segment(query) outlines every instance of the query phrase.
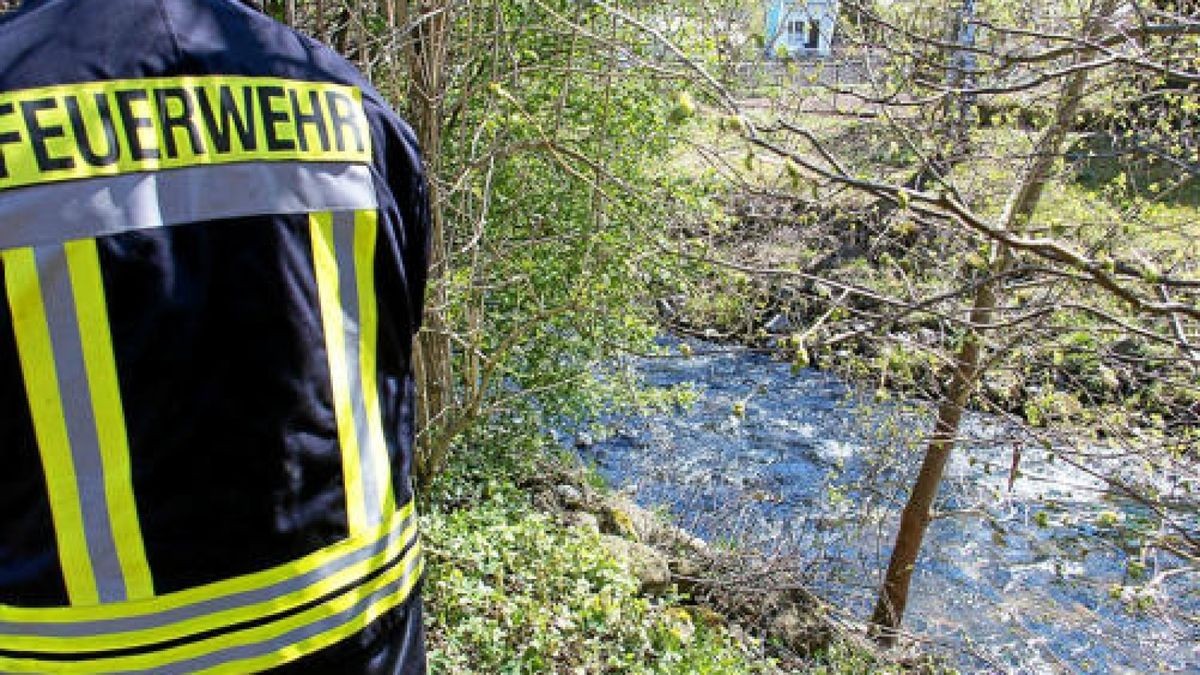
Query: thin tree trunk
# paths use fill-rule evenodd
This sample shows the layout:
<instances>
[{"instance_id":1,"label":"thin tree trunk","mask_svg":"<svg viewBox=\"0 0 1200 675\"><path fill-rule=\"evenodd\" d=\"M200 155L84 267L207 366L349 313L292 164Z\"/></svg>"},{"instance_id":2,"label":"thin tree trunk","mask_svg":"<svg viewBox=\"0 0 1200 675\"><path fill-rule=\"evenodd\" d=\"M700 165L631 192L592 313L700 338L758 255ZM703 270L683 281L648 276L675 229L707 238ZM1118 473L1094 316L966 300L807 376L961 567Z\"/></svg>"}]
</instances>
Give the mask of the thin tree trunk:
<instances>
[{"instance_id":1,"label":"thin tree trunk","mask_svg":"<svg viewBox=\"0 0 1200 675\"><path fill-rule=\"evenodd\" d=\"M352 33L356 39L355 59L358 66L369 79L373 79L373 58L370 48L370 36L368 28L368 13L365 0L354 0L353 10L351 19L353 28Z\"/></svg>"},{"instance_id":2,"label":"thin tree trunk","mask_svg":"<svg viewBox=\"0 0 1200 675\"><path fill-rule=\"evenodd\" d=\"M429 179L429 196L431 208L431 251L423 330L417 337L414 353L414 373L418 386L417 415L419 439L415 471L419 484L424 485L443 467L448 449L448 439L438 431L448 422L453 406L453 375L451 359L451 333L445 316L448 300L446 285L448 260L445 223L441 196L436 178L440 161L446 64L448 53L450 22L448 0L430 0L416 4L416 20L413 38L408 41L411 113L410 119L417 133ZM406 3L406 15L411 12L410 3Z\"/></svg>"},{"instance_id":3,"label":"thin tree trunk","mask_svg":"<svg viewBox=\"0 0 1200 675\"><path fill-rule=\"evenodd\" d=\"M976 59L973 50L977 38L974 23L976 12L976 0L963 0L957 8L948 8L947 12L945 40L961 47L950 54L946 64L944 81L947 92L942 106L941 133L948 137L945 147L937 147L901 185L907 189L923 191L943 181L959 165L971 155L971 131L974 125L976 96L969 91L976 83ZM891 198L879 198L866 207L862 213L855 216L854 236L846 240L851 249L829 256L828 262L855 255L867 247L873 225L882 223L900 208L899 203Z\"/></svg>"},{"instance_id":4,"label":"thin tree trunk","mask_svg":"<svg viewBox=\"0 0 1200 675\"><path fill-rule=\"evenodd\" d=\"M482 194L476 197L473 191L464 191L462 211L469 214L474 228L470 250L470 268L471 287L463 304L465 309L467 347L464 351L464 373L461 379L464 405L460 406L460 417L455 426L459 426L477 414L488 385L487 360L484 356L487 312L484 250L486 246L486 221L492 195L492 183L496 160L493 156L485 173ZM500 34L504 25L503 6L499 1L490 6L491 16L485 15L482 11L474 12L467 20L464 32L472 37L483 33ZM490 44L488 82L499 82L503 80L500 70L502 62L501 52L503 45L501 40L492 40ZM477 131L460 124L460 144L466 148L471 144L467 139ZM495 102L492 98L487 104L490 113Z\"/></svg>"},{"instance_id":5,"label":"thin tree trunk","mask_svg":"<svg viewBox=\"0 0 1200 675\"><path fill-rule=\"evenodd\" d=\"M326 0L315 0L314 11L314 21L313 25L314 35L323 42L328 42L329 38L326 33Z\"/></svg>"},{"instance_id":6,"label":"thin tree trunk","mask_svg":"<svg viewBox=\"0 0 1200 675\"><path fill-rule=\"evenodd\" d=\"M896 633L905 612L912 576L921 545L931 519L932 507L950 454L954 447L966 403L979 378L982 350L981 337L972 331L958 354L951 384L938 409L933 435L906 505L902 513L898 532L885 577L884 584L870 621L877 630L877 641L886 646L894 645ZM995 290L991 284L984 284L977 292L971 315L972 323L983 323L988 321L996 303Z\"/></svg>"},{"instance_id":7,"label":"thin tree trunk","mask_svg":"<svg viewBox=\"0 0 1200 675\"><path fill-rule=\"evenodd\" d=\"M984 352L982 334L972 328L956 358L956 365L950 386L938 409L935 427L920 470L903 512L884 582L871 619L877 641L886 646L893 645L907 605L912 576L946 464L956 441L964 408L981 377ZM1018 231L1029 222L1036 209L1056 159L1061 155L1072 121L1078 112L1089 69L1080 69L1069 75L1064 83L1054 118L1037 142L1033 157L1007 203L1000 221L1005 230ZM971 326L989 325L998 304L999 282L993 281L981 285L976 292L970 316ZM996 244L988 275L997 280L1011 267L1012 253L1007 247ZM1106 17L1114 0L1102 0L1093 17ZM1084 35L1092 35L1095 30L1095 19L1089 21ZM1081 54L1075 62L1084 60Z\"/></svg>"}]
</instances>

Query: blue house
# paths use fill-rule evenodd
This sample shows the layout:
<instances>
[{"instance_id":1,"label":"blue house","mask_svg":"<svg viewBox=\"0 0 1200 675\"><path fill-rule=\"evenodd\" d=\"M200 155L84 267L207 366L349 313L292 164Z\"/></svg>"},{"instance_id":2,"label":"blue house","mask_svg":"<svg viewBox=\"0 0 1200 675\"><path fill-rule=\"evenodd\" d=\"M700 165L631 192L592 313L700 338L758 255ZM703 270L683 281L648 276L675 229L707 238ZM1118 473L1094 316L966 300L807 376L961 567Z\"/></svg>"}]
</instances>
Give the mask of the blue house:
<instances>
[{"instance_id":1,"label":"blue house","mask_svg":"<svg viewBox=\"0 0 1200 675\"><path fill-rule=\"evenodd\" d=\"M830 56L832 52L832 43L838 16L838 0L770 0L767 10L765 25L766 51L768 57L774 57L785 51L790 56Z\"/></svg>"}]
</instances>

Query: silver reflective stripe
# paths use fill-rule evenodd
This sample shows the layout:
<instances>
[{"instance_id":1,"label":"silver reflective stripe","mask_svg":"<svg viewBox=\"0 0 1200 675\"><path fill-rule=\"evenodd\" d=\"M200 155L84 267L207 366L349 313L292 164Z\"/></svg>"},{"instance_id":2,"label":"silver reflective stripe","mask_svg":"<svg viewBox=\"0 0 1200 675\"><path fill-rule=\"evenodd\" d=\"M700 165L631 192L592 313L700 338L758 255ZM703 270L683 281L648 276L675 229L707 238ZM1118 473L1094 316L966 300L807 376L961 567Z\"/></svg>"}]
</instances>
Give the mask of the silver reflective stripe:
<instances>
[{"instance_id":1,"label":"silver reflective stripe","mask_svg":"<svg viewBox=\"0 0 1200 675\"><path fill-rule=\"evenodd\" d=\"M66 252L62 246L54 245L34 250L57 374L64 418L70 442L70 451L74 466L85 538L100 601L104 603L119 602L129 598L115 542L105 490L104 468L94 411L91 387L88 379Z\"/></svg>"},{"instance_id":2,"label":"silver reflective stripe","mask_svg":"<svg viewBox=\"0 0 1200 675\"><path fill-rule=\"evenodd\" d=\"M94 653L79 659L46 659L32 650L19 650L23 655L13 657L0 653L0 669L5 672L136 673L192 673L197 671L231 673L257 672L293 661L337 643L364 629L384 614L406 602L419 582L424 569L420 541L414 536L402 557L393 558L386 567L298 611L281 611L253 624L222 631L209 631L190 641L168 641L152 649L127 651L123 654L104 656Z\"/></svg>"},{"instance_id":3,"label":"silver reflective stripe","mask_svg":"<svg viewBox=\"0 0 1200 675\"><path fill-rule=\"evenodd\" d=\"M319 582L385 551L408 532L408 537L393 559L406 553L416 541L415 516L410 513L407 517L398 521L385 536L378 540L365 543L340 557L305 573L270 585L139 616L66 622L0 622L0 643L5 635L66 638L122 633L159 628L228 610L249 607L280 598ZM193 631L180 631L180 635L168 636L156 635L153 641L185 636ZM206 626L199 630L208 630L219 626ZM126 640L121 646L129 646Z\"/></svg>"},{"instance_id":4,"label":"silver reflective stripe","mask_svg":"<svg viewBox=\"0 0 1200 675\"><path fill-rule=\"evenodd\" d=\"M362 477L363 506L366 526L373 527L381 523L384 517L382 510L383 497L380 493L381 481L386 478L372 474L376 467L372 455L373 436L370 432L370 419L367 413L361 367L361 333L362 323L361 302L374 302L373 298L359 299L358 274L355 251L356 229L354 212L336 212L332 214L335 258L337 262L339 297L343 313L344 341L350 397Z\"/></svg>"},{"instance_id":5,"label":"silver reflective stripe","mask_svg":"<svg viewBox=\"0 0 1200 675\"><path fill-rule=\"evenodd\" d=\"M410 557L399 577L366 596L349 608L265 640L219 650L191 659L149 669L131 672L154 673L191 673L224 665L235 667L240 662L281 652L307 640L317 638L328 632L336 630L369 611L374 605L385 602L393 607L405 599L421 568L422 560L420 554ZM281 661L290 661L309 652L301 651Z\"/></svg>"},{"instance_id":6,"label":"silver reflective stripe","mask_svg":"<svg viewBox=\"0 0 1200 675\"><path fill-rule=\"evenodd\" d=\"M274 214L298 214L320 211L374 209L377 202L369 165L346 163L252 162L248 163L192 167L47 184L6 191L0 201L0 217L5 225L0 230L0 249L45 245L130 231L227 218Z\"/></svg>"}]
</instances>

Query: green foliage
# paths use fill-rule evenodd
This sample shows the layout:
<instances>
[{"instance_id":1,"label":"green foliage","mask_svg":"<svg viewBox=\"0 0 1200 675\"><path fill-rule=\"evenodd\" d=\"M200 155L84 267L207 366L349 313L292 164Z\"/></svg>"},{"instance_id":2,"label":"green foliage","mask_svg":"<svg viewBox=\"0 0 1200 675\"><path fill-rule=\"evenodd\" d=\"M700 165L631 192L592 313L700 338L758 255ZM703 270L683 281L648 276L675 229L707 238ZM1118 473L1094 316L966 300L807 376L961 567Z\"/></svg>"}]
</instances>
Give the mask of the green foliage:
<instances>
[{"instance_id":1,"label":"green foliage","mask_svg":"<svg viewBox=\"0 0 1200 675\"><path fill-rule=\"evenodd\" d=\"M910 390L927 383L931 373L935 372L936 364L931 353L900 344L889 344L883 348L872 364L872 369L881 372L881 381L899 390Z\"/></svg>"},{"instance_id":2,"label":"green foliage","mask_svg":"<svg viewBox=\"0 0 1200 675\"><path fill-rule=\"evenodd\" d=\"M667 153L673 126L697 113L693 96L631 70L619 72L618 56L587 41L571 47L558 30L560 18L569 16L602 35L614 31L610 18L593 6L582 10L563 0L551 4L514 0L497 4L499 23L523 28L509 33L495 50L471 52L463 84L478 79L493 83L487 87L451 87L451 108L462 111L444 135L441 172L456 189L447 196L451 250L463 252L452 259L447 314L452 331L464 337L455 372L470 376L469 357L487 362L488 379L465 379L458 384L465 392L482 386L483 409L500 399L510 408L520 392L536 392L537 407L543 414L581 416L597 409L606 398L589 375L593 366L627 349L646 350L657 331L647 288L678 273L669 259L645 263L653 251L644 230L653 224L657 206L631 187L648 184L647 159ZM649 45L632 31L614 36L630 49L620 59L643 55ZM486 29L472 13L461 14L463 39Z\"/></svg>"},{"instance_id":3,"label":"green foliage","mask_svg":"<svg viewBox=\"0 0 1200 675\"><path fill-rule=\"evenodd\" d=\"M606 553L593 532L560 529L545 516L497 497L472 509L426 517L423 530L435 557L426 585L430 608L431 668L443 672L542 672L547 670L581 668L587 672L735 673L755 671L745 647L733 641L725 631L694 621L686 611L636 595L637 582Z\"/></svg>"},{"instance_id":4,"label":"green foliage","mask_svg":"<svg viewBox=\"0 0 1200 675\"><path fill-rule=\"evenodd\" d=\"M1060 81L979 98L965 123L945 125L946 6L908 1L871 4L891 26L861 42L896 48L876 62L878 82L857 92L906 101L900 115L878 115L866 105L848 115L795 113L850 176L906 186L918 165L955 148L956 135L968 136L971 157L932 184L899 193L894 217L860 193L805 167L824 161L809 143L765 130L782 127L755 110L705 115L713 91L702 81L669 76L685 72L653 39L591 2L501 0L433 8L454 23L444 91L414 91L395 100L415 101L432 92L440 126L432 157L437 201L446 224L445 315L454 346L454 400L480 409L458 440L451 471L433 485L426 523L431 552L429 587L434 668L452 672L522 672L577 668L586 672L745 672L747 647L667 602L637 598L630 578L599 551L593 534L562 530L529 506L522 487L549 451L532 430L617 407L686 405L688 390L649 396L615 360L623 351L649 351L658 328L653 299L682 297L680 312L696 327L765 343L758 327L779 308L778 282L698 261L715 250L740 264L820 274L902 302L911 312L856 296L835 300L829 285L792 285L807 296L785 309L805 337L780 346L798 370L815 362L872 382L884 402L891 387L934 399L944 391L955 351L964 345L971 287L1002 255L999 247L929 214L925 195L947 189L984 220L997 220L1052 113ZM1195 143L1172 127L1195 120L1196 97L1145 71L1128 70L1088 87L1088 105L1072 123L1077 144L1056 163L1037 212L1016 222L1019 235L1065 242L1111 275L1125 259L1144 263L1129 283L1155 285L1167 274L1194 274L1198 184L1177 166L1196 164ZM1057 309L1086 302L1142 329L1164 330L1099 293L1071 268L1045 274L1046 260L1018 252L1016 273L1000 281L1003 309L979 339L989 352L1016 344L1015 354L998 358L979 395L1038 426L1086 423L1099 415L1119 430L1135 417L1160 428L1170 407L1192 409L1200 395L1161 381L1175 352L1138 342L1125 362L1111 357L1124 335L1092 314ZM740 45L736 23L711 20L735 6L676 6L664 31L721 82L786 100L769 114L823 109L822 65L791 60L774 75L745 76L732 67L763 28L753 25ZM1080 2L1037 3L979 2L979 69L1002 86L1053 64L1032 62L1015 70L998 55L1043 49L988 25L1030 25L1067 34L1077 28ZM730 204L731 177L750 193L791 192L795 204L767 213L769 226L757 234ZM374 58L358 38L394 45L385 22L375 13L340 39L344 50L384 70L406 59ZM877 672L883 665L841 643L827 653L822 672ZM678 157L677 140L704 142L714 132L722 143L706 165ZM1178 426L1169 432L1179 454L1195 453L1197 430ZM660 26L661 6L633 4L621 8ZM787 146L778 157L742 142L752 129L759 139ZM881 335L824 341L877 321ZM1128 527L1103 513L1095 523L1106 531ZM1164 150L1165 161L1136 155L1144 144ZM1136 443L1169 441L1158 431L1137 436ZM1128 581L1142 581L1147 570L1130 563ZM1097 401L1131 409L1096 412ZM1050 515L1038 512L1034 524L1050 527ZM912 39L927 34L944 46ZM830 502L856 498L836 491Z\"/></svg>"}]
</instances>

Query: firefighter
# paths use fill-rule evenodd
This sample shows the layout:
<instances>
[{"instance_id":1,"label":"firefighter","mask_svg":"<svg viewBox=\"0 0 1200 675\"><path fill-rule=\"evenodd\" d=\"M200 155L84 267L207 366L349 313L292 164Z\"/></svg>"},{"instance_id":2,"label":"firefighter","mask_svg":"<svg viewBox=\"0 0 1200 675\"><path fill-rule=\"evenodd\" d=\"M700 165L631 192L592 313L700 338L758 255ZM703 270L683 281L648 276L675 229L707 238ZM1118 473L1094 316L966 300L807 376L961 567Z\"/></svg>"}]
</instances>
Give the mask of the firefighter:
<instances>
[{"instance_id":1,"label":"firefighter","mask_svg":"<svg viewBox=\"0 0 1200 675\"><path fill-rule=\"evenodd\" d=\"M253 672L418 673L425 669L419 586L423 571L409 478L413 437L412 337L420 324L428 247L426 186L413 134L353 67L326 47L233 0L37 0L0 19L0 560L0 672Z\"/></svg>"}]
</instances>

